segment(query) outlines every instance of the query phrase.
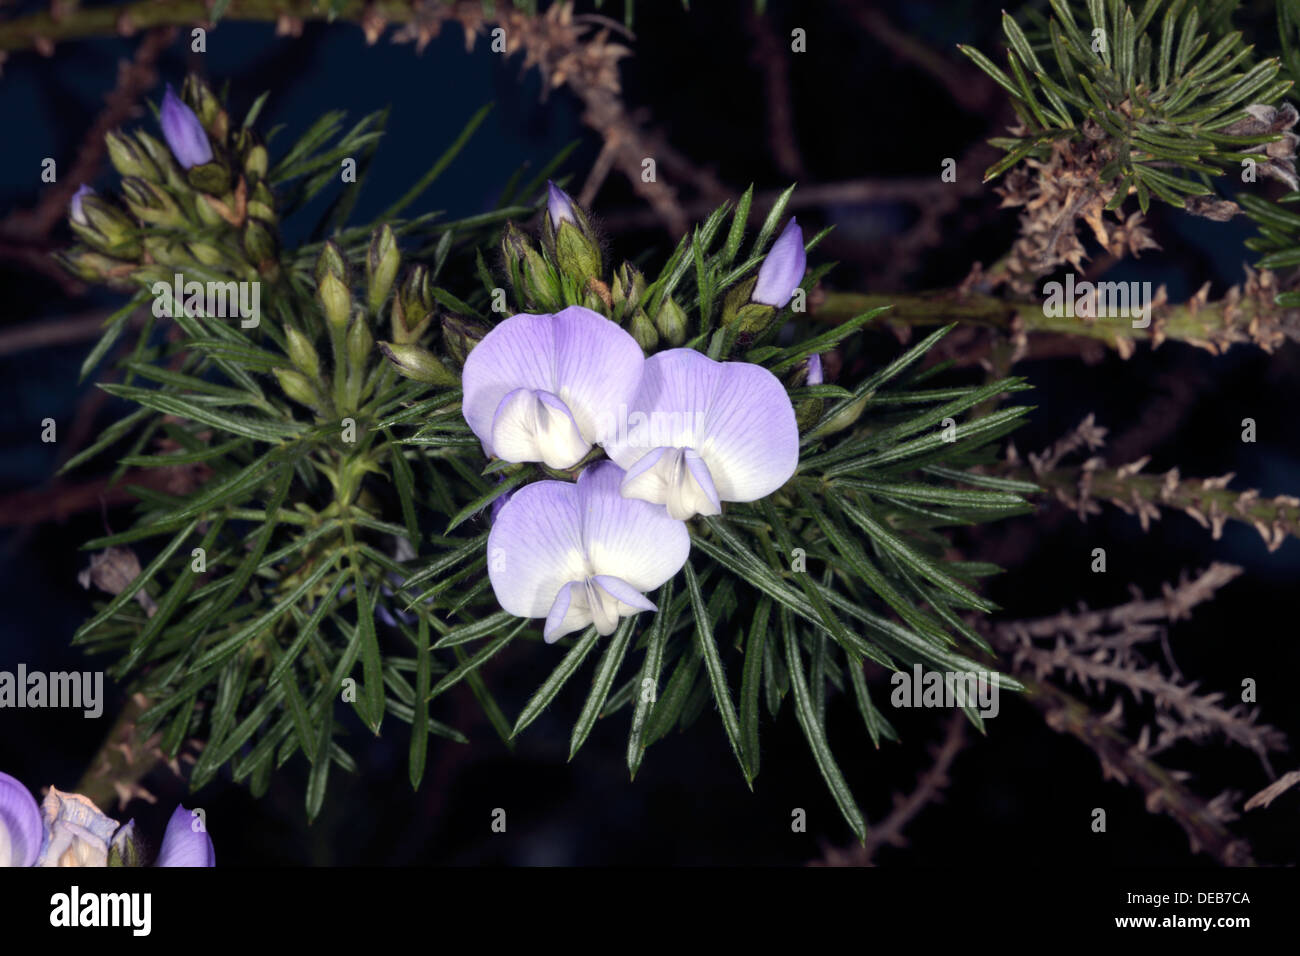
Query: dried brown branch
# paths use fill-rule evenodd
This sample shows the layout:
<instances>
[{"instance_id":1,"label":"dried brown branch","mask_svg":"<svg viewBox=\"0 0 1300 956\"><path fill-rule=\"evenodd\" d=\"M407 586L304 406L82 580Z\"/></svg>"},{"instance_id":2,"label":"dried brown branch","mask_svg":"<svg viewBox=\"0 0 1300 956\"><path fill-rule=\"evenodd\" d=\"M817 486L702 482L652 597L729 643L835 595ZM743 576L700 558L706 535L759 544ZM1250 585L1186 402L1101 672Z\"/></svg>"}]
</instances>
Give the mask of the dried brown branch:
<instances>
[{"instance_id":1,"label":"dried brown branch","mask_svg":"<svg viewBox=\"0 0 1300 956\"><path fill-rule=\"evenodd\" d=\"M1159 476L1141 473L1149 459L1145 457L1117 467L1108 467L1104 459L1096 454L1076 466L1061 465L1061 459L1083 448L1092 453L1101 447L1107 429L1097 427L1091 414L1072 433L1041 454L1028 456L1028 468L1022 464L1013 446L1009 448L1007 462L1000 472L1037 482L1062 505L1079 515L1081 520L1102 511L1100 501L1107 501L1125 512L1137 516L1144 531L1168 509L1179 509L1212 533L1212 538L1218 541L1228 520L1249 523L1260 535L1269 551L1277 550L1289 536L1300 536L1300 497L1282 495L1264 499L1255 488L1240 491L1227 488L1235 475L1231 473L1211 478L1183 478L1176 467Z\"/></svg>"}]
</instances>

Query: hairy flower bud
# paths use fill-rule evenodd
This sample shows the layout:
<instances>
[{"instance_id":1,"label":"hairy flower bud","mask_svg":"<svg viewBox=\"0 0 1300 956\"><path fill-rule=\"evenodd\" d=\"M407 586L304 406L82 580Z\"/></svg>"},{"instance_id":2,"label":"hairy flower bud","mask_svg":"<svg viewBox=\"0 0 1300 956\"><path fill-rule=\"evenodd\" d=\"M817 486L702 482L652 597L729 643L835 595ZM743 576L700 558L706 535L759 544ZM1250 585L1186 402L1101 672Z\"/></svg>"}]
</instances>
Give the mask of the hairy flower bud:
<instances>
[{"instance_id":1,"label":"hairy flower bud","mask_svg":"<svg viewBox=\"0 0 1300 956\"><path fill-rule=\"evenodd\" d=\"M643 351L650 352L658 344L659 336L655 326L641 309L637 309L634 313L628 327L629 332L641 347Z\"/></svg>"},{"instance_id":2,"label":"hairy flower bud","mask_svg":"<svg viewBox=\"0 0 1300 956\"><path fill-rule=\"evenodd\" d=\"M321 400L310 380L302 373L293 369L273 368L273 372L285 394L290 398L299 403L315 409Z\"/></svg>"},{"instance_id":3,"label":"hairy flower bud","mask_svg":"<svg viewBox=\"0 0 1300 956\"><path fill-rule=\"evenodd\" d=\"M352 297L347 287L339 276L332 272L328 272L319 280L318 293L327 321L331 327L340 332L345 329L351 317Z\"/></svg>"},{"instance_id":4,"label":"hairy flower bud","mask_svg":"<svg viewBox=\"0 0 1300 956\"><path fill-rule=\"evenodd\" d=\"M455 314L447 314L442 320L441 325L444 345L452 360L462 367L469 353L479 341L483 339L490 330L488 326Z\"/></svg>"},{"instance_id":5,"label":"hairy flower bud","mask_svg":"<svg viewBox=\"0 0 1300 956\"><path fill-rule=\"evenodd\" d=\"M400 255L391 226L385 224L373 234L366 258L366 268L368 292L367 303L371 313L378 314L392 287L400 262Z\"/></svg>"},{"instance_id":6,"label":"hairy flower bud","mask_svg":"<svg viewBox=\"0 0 1300 956\"><path fill-rule=\"evenodd\" d=\"M434 354L418 346L406 343L379 342L379 348L399 373L408 378L425 383L448 387L459 385L460 381L458 376L447 368Z\"/></svg>"},{"instance_id":7,"label":"hairy flower bud","mask_svg":"<svg viewBox=\"0 0 1300 956\"><path fill-rule=\"evenodd\" d=\"M162 181L163 175L143 146L117 131L109 131L105 137L105 141L110 160L120 175L124 177L134 177L157 183Z\"/></svg>"},{"instance_id":8,"label":"hairy flower bud","mask_svg":"<svg viewBox=\"0 0 1300 956\"><path fill-rule=\"evenodd\" d=\"M671 297L666 297L654 319L657 329L667 342L674 347L680 346L687 338L687 318L683 310Z\"/></svg>"},{"instance_id":9,"label":"hairy flower bud","mask_svg":"<svg viewBox=\"0 0 1300 956\"><path fill-rule=\"evenodd\" d=\"M287 353L296 368L309 378L315 380L320 378L320 364L318 354L310 339L302 332L290 325L285 327Z\"/></svg>"},{"instance_id":10,"label":"hairy flower bud","mask_svg":"<svg viewBox=\"0 0 1300 956\"><path fill-rule=\"evenodd\" d=\"M171 228L181 228L188 224L184 214L169 192L163 187L142 179L128 178L122 181L122 192L125 200L132 213L144 223Z\"/></svg>"}]
</instances>

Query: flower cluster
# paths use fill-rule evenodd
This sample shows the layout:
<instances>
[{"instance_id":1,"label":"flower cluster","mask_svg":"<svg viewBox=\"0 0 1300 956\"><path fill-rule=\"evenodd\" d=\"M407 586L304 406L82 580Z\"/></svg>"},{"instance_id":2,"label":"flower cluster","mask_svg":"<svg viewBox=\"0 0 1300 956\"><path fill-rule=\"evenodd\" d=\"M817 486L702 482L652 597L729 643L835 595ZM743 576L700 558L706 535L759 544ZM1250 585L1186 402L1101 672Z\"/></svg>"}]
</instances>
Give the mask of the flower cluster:
<instances>
[{"instance_id":1,"label":"flower cluster","mask_svg":"<svg viewBox=\"0 0 1300 956\"><path fill-rule=\"evenodd\" d=\"M550 314L518 314L491 330L466 357L463 378L463 416L488 456L514 463L537 462L558 471L578 468L601 445L610 460L588 464L574 483L546 479L523 488L496 512L488 543L490 579L499 604L512 615L545 618L544 638L549 642L593 623L601 635L613 633L621 617L656 608L644 595L672 577L686 563L690 541L685 522L696 515L720 515L723 501L750 502L772 494L792 476L798 463L799 433L794 409L782 383L764 367L744 362L718 362L691 348L674 348L646 357L637 341L616 323L581 305ZM801 232L793 221L763 264L755 284L768 308L779 308L789 300L805 269ZM563 231L574 208L560 192L552 190L550 217Z\"/></svg>"},{"instance_id":2,"label":"flower cluster","mask_svg":"<svg viewBox=\"0 0 1300 956\"><path fill-rule=\"evenodd\" d=\"M114 130L106 134L105 143L110 161L122 177L120 198L97 194L89 185L80 186L69 204L69 223L80 242L60 257L70 271L84 279L129 288L129 279L170 281L177 270L221 267L233 277L274 279L279 273L279 227L269 180L267 149L247 126L235 125L206 83L191 75L179 96L169 85L157 114L165 145L142 130L129 134Z\"/></svg>"},{"instance_id":3,"label":"flower cluster","mask_svg":"<svg viewBox=\"0 0 1300 956\"><path fill-rule=\"evenodd\" d=\"M101 812L92 801L81 795L64 793L52 787L40 806L21 782L0 771L0 867L91 867L140 865L140 852L134 830L134 820L121 824ZM169 820L154 867L210 867L216 865L213 843L204 828L195 829L192 812L179 805Z\"/></svg>"}]
</instances>

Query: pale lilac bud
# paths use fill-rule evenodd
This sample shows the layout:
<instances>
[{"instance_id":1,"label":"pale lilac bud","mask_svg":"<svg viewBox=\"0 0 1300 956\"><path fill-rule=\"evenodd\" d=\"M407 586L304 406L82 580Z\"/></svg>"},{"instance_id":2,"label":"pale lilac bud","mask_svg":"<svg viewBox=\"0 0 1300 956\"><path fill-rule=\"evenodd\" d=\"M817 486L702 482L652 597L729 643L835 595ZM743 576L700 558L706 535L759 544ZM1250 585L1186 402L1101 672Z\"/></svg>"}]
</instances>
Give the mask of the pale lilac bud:
<instances>
[{"instance_id":1,"label":"pale lilac bud","mask_svg":"<svg viewBox=\"0 0 1300 956\"><path fill-rule=\"evenodd\" d=\"M82 199L88 195L93 195L95 191L90 186L83 184L77 190L74 194L70 202L69 210L72 221L83 226L88 225L88 220L82 208Z\"/></svg>"},{"instance_id":2,"label":"pale lilac bud","mask_svg":"<svg viewBox=\"0 0 1300 956\"><path fill-rule=\"evenodd\" d=\"M750 298L752 302L782 308L789 302L804 275L806 262L802 231L793 216L783 232L770 249L759 271L756 284Z\"/></svg>"},{"instance_id":3,"label":"pale lilac bud","mask_svg":"<svg viewBox=\"0 0 1300 956\"><path fill-rule=\"evenodd\" d=\"M808 370L806 380L806 385L811 386L820 385L824 382L822 362L819 354L814 354L808 357Z\"/></svg>"},{"instance_id":4,"label":"pale lilac bud","mask_svg":"<svg viewBox=\"0 0 1300 956\"><path fill-rule=\"evenodd\" d=\"M207 135L195 112L180 99L169 84L160 109L160 120L164 138L179 164L186 169L211 162L213 155Z\"/></svg>"},{"instance_id":5,"label":"pale lilac bud","mask_svg":"<svg viewBox=\"0 0 1300 956\"><path fill-rule=\"evenodd\" d=\"M571 197L548 179L548 197L547 210L551 220L552 227L558 229L561 223L565 221L578 225Z\"/></svg>"}]
</instances>

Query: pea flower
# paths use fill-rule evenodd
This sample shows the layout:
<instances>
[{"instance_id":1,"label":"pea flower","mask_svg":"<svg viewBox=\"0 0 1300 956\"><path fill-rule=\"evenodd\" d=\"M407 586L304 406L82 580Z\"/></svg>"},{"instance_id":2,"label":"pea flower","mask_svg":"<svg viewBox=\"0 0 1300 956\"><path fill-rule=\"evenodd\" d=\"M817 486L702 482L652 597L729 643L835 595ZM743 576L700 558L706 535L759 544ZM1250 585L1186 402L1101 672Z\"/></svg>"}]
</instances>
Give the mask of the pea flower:
<instances>
[{"instance_id":1,"label":"pea flower","mask_svg":"<svg viewBox=\"0 0 1300 956\"><path fill-rule=\"evenodd\" d=\"M615 425L614 410L631 399L641 377L645 356L635 340L615 323L584 307L572 306L554 314L522 314L510 317L487 334L468 355L463 372L463 416L487 453L511 462L541 461L553 469L573 468Z\"/></svg>"},{"instance_id":2,"label":"pea flower","mask_svg":"<svg viewBox=\"0 0 1300 956\"><path fill-rule=\"evenodd\" d=\"M186 169L212 162L213 154L206 132L194 111L179 98L169 83L160 110L160 119L163 135L177 162Z\"/></svg>"},{"instance_id":3,"label":"pea flower","mask_svg":"<svg viewBox=\"0 0 1300 956\"><path fill-rule=\"evenodd\" d=\"M620 488L622 495L664 505L672 518L684 521L696 514L720 514L722 501L746 502L761 499L783 485L793 474L798 462L798 430L794 411L784 387L774 375L758 365L740 362L719 363L692 349L684 348L660 352L646 360L641 385L618 432L604 445L610 458L627 471Z\"/></svg>"},{"instance_id":4,"label":"pea flower","mask_svg":"<svg viewBox=\"0 0 1300 956\"><path fill-rule=\"evenodd\" d=\"M94 189L88 185L83 184L76 191L70 200L69 211L71 220L80 225L85 226L89 224L87 217L82 206L82 199L86 196L94 194Z\"/></svg>"},{"instance_id":5,"label":"pea flower","mask_svg":"<svg viewBox=\"0 0 1300 956\"><path fill-rule=\"evenodd\" d=\"M42 822L40 809L29 791L18 780L0 771L0 867L29 867L35 864L39 856L42 839Z\"/></svg>"},{"instance_id":6,"label":"pea flower","mask_svg":"<svg viewBox=\"0 0 1300 956\"><path fill-rule=\"evenodd\" d=\"M669 517L663 507L619 495L624 472L611 462L603 461L585 468L575 483L547 480L532 483L518 490L498 513L488 537L489 577L500 607L518 617L545 618L544 639L550 644L563 635L593 623L601 635L614 632L620 618L656 608L643 594L660 586L682 568L689 553L690 541L686 525Z\"/></svg>"},{"instance_id":7,"label":"pea flower","mask_svg":"<svg viewBox=\"0 0 1300 956\"><path fill-rule=\"evenodd\" d=\"M759 271L756 284L750 296L750 301L780 309L789 302L803 278L806 266L806 256L801 228L797 224L796 219L792 217L786 227L770 249Z\"/></svg>"}]
</instances>

